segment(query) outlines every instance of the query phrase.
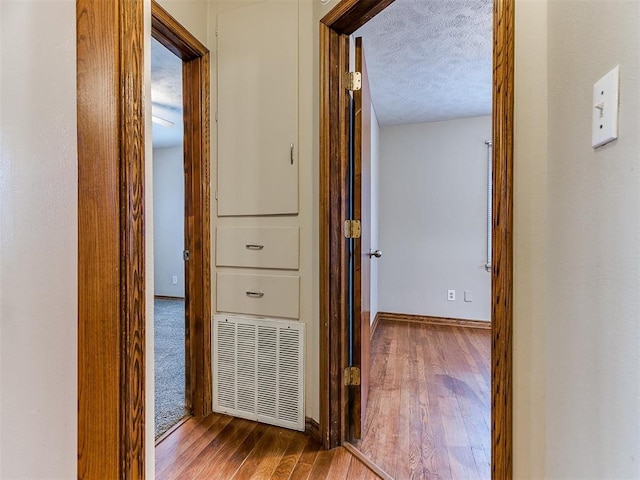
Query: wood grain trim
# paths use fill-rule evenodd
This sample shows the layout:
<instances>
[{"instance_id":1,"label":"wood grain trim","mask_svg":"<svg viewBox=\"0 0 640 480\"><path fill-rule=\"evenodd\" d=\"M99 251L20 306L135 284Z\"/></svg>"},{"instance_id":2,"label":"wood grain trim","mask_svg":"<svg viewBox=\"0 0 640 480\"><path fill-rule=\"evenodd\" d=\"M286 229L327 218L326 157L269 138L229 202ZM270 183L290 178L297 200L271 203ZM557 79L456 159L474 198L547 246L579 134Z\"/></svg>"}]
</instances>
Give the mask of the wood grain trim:
<instances>
[{"instance_id":1,"label":"wood grain trim","mask_svg":"<svg viewBox=\"0 0 640 480\"><path fill-rule=\"evenodd\" d=\"M345 188L348 169L348 146L340 140L348 132L349 104L345 89L342 66L348 61L348 37L332 31L320 24L320 43L325 46L321 55L321 69L323 81L320 88L322 99L320 129L320 187L321 191L320 214L320 261L321 280L320 284L321 308L321 356L320 360L321 392L321 426L324 448L333 448L340 445L348 427L344 420L347 410L347 392L341 380L342 372L347 360L347 345L342 336L346 328L347 314L346 288L347 280L343 273L346 269L348 249L341 229L347 213ZM331 109L328 105L341 105L336 109Z\"/></svg>"},{"instance_id":2,"label":"wood grain trim","mask_svg":"<svg viewBox=\"0 0 640 480\"><path fill-rule=\"evenodd\" d=\"M159 5L152 1L152 36L183 60L184 142L185 199L185 244L190 253L190 258L186 266L185 287L188 292L185 308L186 324L186 400L188 409L195 415L206 416L212 411L211 329L211 276L210 189L210 55L208 49L203 45Z\"/></svg>"},{"instance_id":3,"label":"wood grain trim","mask_svg":"<svg viewBox=\"0 0 640 480\"><path fill-rule=\"evenodd\" d=\"M319 151L319 296L319 317L320 321L319 350L319 371L320 387L319 391L321 444L326 448L330 448L329 432L330 428L330 401L331 397L330 372L330 330L329 326L331 282L330 277L330 252L329 229L331 188L329 184L330 170L330 152L329 101L329 84L330 68L329 57L330 29L325 25L319 24L320 78L319 90L320 96Z\"/></svg>"},{"instance_id":4,"label":"wood grain trim","mask_svg":"<svg viewBox=\"0 0 640 480\"><path fill-rule=\"evenodd\" d=\"M355 457L364 465L371 471L375 474L380 478L384 480L395 480L392 476L385 472L382 468L372 461L363 453L359 449L349 442L344 442L343 447Z\"/></svg>"},{"instance_id":5,"label":"wood grain trim","mask_svg":"<svg viewBox=\"0 0 640 480\"><path fill-rule=\"evenodd\" d=\"M209 415L212 411L213 394L211 328L212 317L211 292L212 285L211 272L211 247L212 243L211 228L211 178L210 155L211 148L210 143L211 136L210 131L210 87L211 83L210 72L210 55L208 51L201 58L201 77L200 94L202 95L200 109L201 156L200 167L200 204L199 208L201 225L201 236L203 243L201 247L202 291L202 335L203 347L202 370L202 387L201 385L203 407L199 413L203 416Z\"/></svg>"},{"instance_id":6,"label":"wood grain trim","mask_svg":"<svg viewBox=\"0 0 640 480\"><path fill-rule=\"evenodd\" d=\"M367 22L391 4L395 0L343 0L320 21L336 32L342 34L350 35Z\"/></svg>"},{"instance_id":7,"label":"wood grain trim","mask_svg":"<svg viewBox=\"0 0 640 480\"><path fill-rule=\"evenodd\" d=\"M375 332L378 327L381 320L381 316L379 311L375 316L370 331L370 338L373 339Z\"/></svg>"},{"instance_id":8,"label":"wood grain trim","mask_svg":"<svg viewBox=\"0 0 640 480\"><path fill-rule=\"evenodd\" d=\"M513 214L513 81L514 66L514 0L494 0L494 38L493 57L494 73L493 86L494 202L492 296L492 478L503 480L512 478L512 319L513 315L512 292L513 245L512 240ZM346 417L336 418L332 406L336 403L331 396L331 389L341 382L342 371L334 367L337 361L344 362L344 355L335 356L335 342L345 342L345 329L335 330L344 323L336 319L343 314L341 307L335 304L335 288L343 286L335 277L342 277L345 273L336 268L341 257L331 247L331 239L343 226L338 222L334 211L342 209L344 198L343 184L336 185L330 165L337 148L333 142L345 142L346 136L340 129L342 106L340 99L342 85L331 81L332 68L347 72L348 64L335 50L341 46L330 41L333 37L352 33L391 2L367 0L343 0L320 21L320 225L321 237L320 241L321 369L321 427L325 446L334 446L336 431L344 438Z\"/></svg>"},{"instance_id":9,"label":"wood grain trim","mask_svg":"<svg viewBox=\"0 0 640 480\"><path fill-rule=\"evenodd\" d=\"M162 7L156 1L152 1L152 36L159 41L168 49L183 60L189 60L201 57L210 51Z\"/></svg>"},{"instance_id":10,"label":"wood grain trim","mask_svg":"<svg viewBox=\"0 0 640 480\"><path fill-rule=\"evenodd\" d=\"M492 480L508 480L512 478L512 353L513 283L513 146L514 108L514 0L494 0L493 93L493 123L494 173L493 224L492 315L493 324L492 339Z\"/></svg>"},{"instance_id":11,"label":"wood grain trim","mask_svg":"<svg viewBox=\"0 0 640 480\"><path fill-rule=\"evenodd\" d=\"M315 420L309 417L305 417L305 434L312 438L312 439L320 444L322 444L321 432L319 423Z\"/></svg>"},{"instance_id":12,"label":"wood grain trim","mask_svg":"<svg viewBox=\"0 0 640 480\"><path fill-rule=\"evenodd\" d=\"M379 317L380 321L395 321L417 323L441 326L454 326L480 329L491 330L491 322L465 319L458 319L442 317L426 316L387 312L379 312L377 318Z\"/></svg>"},{"instance_id":13,"label":"wood grain trim","mask_svg":"<svg viewBox=\"0 0 640 480\"><path fill-rule=\"evenodd\" d=\"M120 107L122 127L120 139L121 171L120 183L121 209L120 229L121 239L121 302L124 334L121 338L121 421L122 435L120 448L123 464L122 479L145 479L145 338L146 287L145 276L146 263L145 240L145 131L143 65L144 37L144 13L143 2L132 2L126 1L119 13L121 25L120 46L121 103Z\"/></svg>"},{"instance_id":14,"label":"wood grain trim","mask_svg":"<svg viewBox=\"0 0 640 480\"><path fill-rule=\"evenodd\" d=\"M78 195L79 234L78 257L78 478L89 479L117 478L124 479L143 479L145 475L144 462L145 388L145 310L144 177L143 2L139 0L121 0L110 2L78 0L76 4L77 26Z\"/></svg>"}]
</instances>

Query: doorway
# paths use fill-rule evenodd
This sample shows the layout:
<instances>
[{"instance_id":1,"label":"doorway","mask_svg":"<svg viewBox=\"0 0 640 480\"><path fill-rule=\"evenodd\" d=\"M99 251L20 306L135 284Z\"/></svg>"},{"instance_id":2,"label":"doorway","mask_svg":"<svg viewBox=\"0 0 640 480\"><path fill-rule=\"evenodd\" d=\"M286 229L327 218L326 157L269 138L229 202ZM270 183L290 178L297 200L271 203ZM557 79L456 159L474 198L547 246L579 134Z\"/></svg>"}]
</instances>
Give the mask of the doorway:
<instances>
[{"instance_id":1,"label":"doorway","mask_svg":"<svg viewBox=\"0 0 640 480\"><path fill-rule=\"evenodd\" d=\"M209 53L207 49L163 9L156 2L152 2L152 40L168 50L168 54L175 55L180 64L181 76L183 145L157 154L168 165L163 165L163 179L171 183L165 191L181 191L175 176L184 180L183 193L184 204L182 222L176 220L175 216L167 215L168 231L172 231L174 240L170 246L173 262L169 262L168 270L163 266L156 278L159 284L156 289L163 288L162 292L184 292L184 305L174 302L166 306L160 298L156 306L184 314L184 361L185 399L183 413L201 417L211 413L212 378L211 371L210 220L209 151ZM156 104L152 91L152 98L155 121L166 124L175 122L161 115L172 117L171 108L162 108ZM183 262L184 286L181 290L179 265ZM177 142L167 137L180 135L174 131L163 140L169 144ZM177 247L183 231L183 249ZM177 416L179 406L175 406ZM176 202L170 202L174 208ZM156 176L154 171L154 188Z\"/></svg>"},{"instance_id":2,"label":"doorway","mask_svg":"<svg viewBox=\"0 0 640 480\"><path fill-rule=\"evenodd\" d=\"M346 92L344 72L348 71L349 36L392 2L386 1L374 4L353 0L343 0L320 23L321 66L321 107L320 124L321 152L320 157L321 187L320 192L321 258L321 316L323 328L321 339L321 427L325 446L337 445L351 438L354 424L361 420L350 407L349 399L357 385L348 385L346 367L350 366L348 314L348 246L345 241L343 227L349 218L348 176L349 96ZM512 204L513 28L513 1L498 0L494 2L493 95L494 195L493 204L492 322L491 404L492 408L491 453L492 478L509 478L511 469L511 339Z\"/></svg>"},{"instance_id":3,"label":"doorway","mask_svg":"<svg viewBox=\"0 0 640 480\"><path fill-rule=\"evenodd\" d=\"M369 368L361 355L362 422L360 435L353 435L353 445L369 460L394 478L490 478L490 302L491 298L490 249L490 184L487 180L490 155L486 143L491 137L491 94L492 0L476 0L466 3L439 1L397 0L354 33L356 65L351 68L361 73L362 123L354 129L362 132L360 180L362 205L370 202L370 217L364 207L354 218L361 218L360 251L351 260L360 262L361 291L371 291L369 303L362 294L362 331L372 322ZM371 305L369 318L363 305ZM366 277L370 268L370 290Z\"/></svg>"},{"instance_id":4,"label":"doorway","mask_svg":"<svg viewBox=\"0 0 640 480\"><path fill-rule=\"evenodd\" d=\"M182 60L152 37L151 42L151 63L153 202L154 329L154 422L156 442L192 412L186 407L192 403L187 397L186 378L186 322L185 307L189 304L188 291L185 287L185 279L188 275L189 262L185 260L185 180L184 174L182 68Z\"/></svg>"}]
</instances>

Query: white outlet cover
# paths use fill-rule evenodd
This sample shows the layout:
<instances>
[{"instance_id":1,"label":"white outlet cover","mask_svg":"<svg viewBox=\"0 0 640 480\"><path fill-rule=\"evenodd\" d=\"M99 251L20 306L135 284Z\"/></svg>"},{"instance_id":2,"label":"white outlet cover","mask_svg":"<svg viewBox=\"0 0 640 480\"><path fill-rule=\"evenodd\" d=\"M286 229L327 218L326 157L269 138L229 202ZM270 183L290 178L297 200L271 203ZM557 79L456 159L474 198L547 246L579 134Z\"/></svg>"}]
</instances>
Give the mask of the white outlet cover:
<instances>
[{"instance_id":1,"label":"white outlet cover","mask_svg":"<svg viewBox=\"0 0 640 480\"><path fill-rule=\"evenodd\" d=\"M594 84L593 91L592 122L592 147L596 148L606 144L618 138L618 117L619 95L619 66L617 66Z\"/></svg>"}]
</instances>

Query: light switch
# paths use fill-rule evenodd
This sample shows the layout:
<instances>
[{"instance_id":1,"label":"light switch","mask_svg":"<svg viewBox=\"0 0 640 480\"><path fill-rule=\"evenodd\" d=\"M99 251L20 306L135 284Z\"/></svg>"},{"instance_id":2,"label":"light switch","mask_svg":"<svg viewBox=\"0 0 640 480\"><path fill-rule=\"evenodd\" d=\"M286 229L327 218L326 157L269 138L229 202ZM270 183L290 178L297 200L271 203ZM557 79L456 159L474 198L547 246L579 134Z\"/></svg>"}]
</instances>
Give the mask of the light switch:
<instances>
[{"instance_id":1,"label":"light switch","mask_svg":"<svg viewBox=\"0 0 640 480\"><path fill-rule=\"evenodd\" d=\"M613 140L618 138L618 114L619 92L619 66L617 66L594 84L593 95L592 118L592 144L593 148L597 148Z\"/></svg>"}]
</instances>

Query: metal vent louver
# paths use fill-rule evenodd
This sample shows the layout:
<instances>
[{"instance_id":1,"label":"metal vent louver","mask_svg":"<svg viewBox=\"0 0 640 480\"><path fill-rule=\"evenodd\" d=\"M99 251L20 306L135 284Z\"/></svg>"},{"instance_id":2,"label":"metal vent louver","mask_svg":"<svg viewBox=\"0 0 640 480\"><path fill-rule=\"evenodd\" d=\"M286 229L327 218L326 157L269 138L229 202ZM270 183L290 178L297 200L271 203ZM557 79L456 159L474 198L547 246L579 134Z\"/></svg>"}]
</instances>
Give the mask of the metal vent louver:
<instances>
[{"instance_id":1,"label":"metal vent louver","mask_svg":"<svg viewBox=\"0 0 640 480\"><path fill-rule=\"evenodd\" d=\"M222 413L298 430L304 430L304 402L303 351L304 325L296 321L262 319L225 315L215 315L213 334L213 370L214 382L213 409Z\"/></svg>"}]
</instances>

